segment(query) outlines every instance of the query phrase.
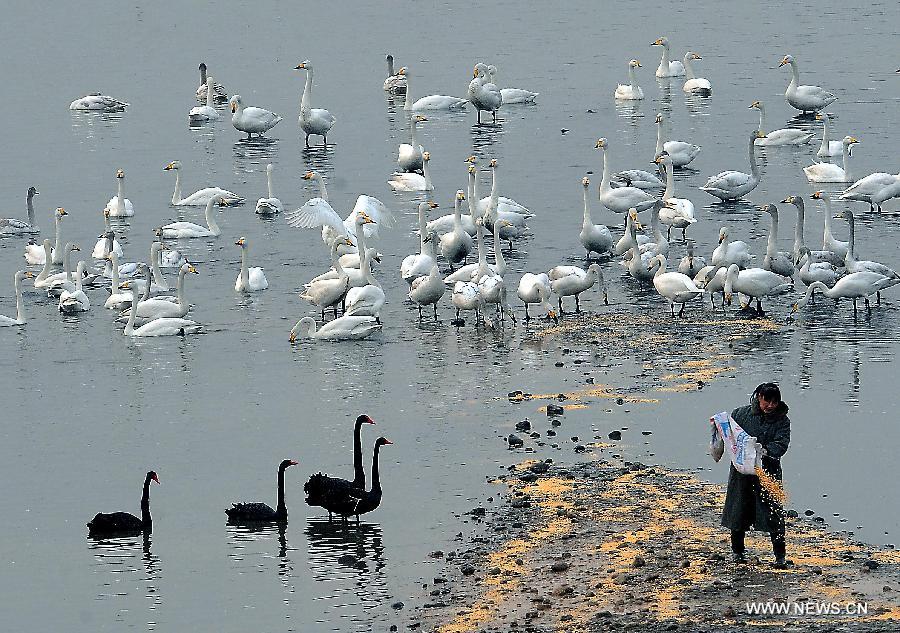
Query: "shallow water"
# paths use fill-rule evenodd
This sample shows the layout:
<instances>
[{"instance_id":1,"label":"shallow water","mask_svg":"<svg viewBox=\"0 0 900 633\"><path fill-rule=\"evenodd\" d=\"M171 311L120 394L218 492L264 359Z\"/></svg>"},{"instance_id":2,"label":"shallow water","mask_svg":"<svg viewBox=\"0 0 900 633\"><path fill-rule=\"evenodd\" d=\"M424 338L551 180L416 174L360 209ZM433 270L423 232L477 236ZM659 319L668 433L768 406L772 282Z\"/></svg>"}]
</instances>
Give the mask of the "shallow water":
<instances>
[{"instance_id":1,"label":"shallow water","mask_svg":"<svg viewBox=\"0 0 900 633\"><path fill-rule=\"evenodd\" d=\"M655 393L642 364L679 366L682 357L620 354L617 341L602 339L588 368L556 367L558 345L534 339L522 325L502 331L453 327L446 297L439 324L419 323L397 272L401 259L417 247L415 196L391 194L384 182L408 133L401 101L391 102L381 89L386 51L413 69L412 94L464 94L474 61L487 59L500 67L499 83L539 90L539 105L504 109L501 126L475 126L473 113L429 116L418 138L431 151L435 196L445 213L457 188L465 188L465 156L499 159L502 190L537 212L530 236L511 258L510 289L522 273L580 260L581 176L601 180L597 137L609 138L612 166L649 168L655 144L654 113L667 111L673 136L704 146L691 171L679 174L676 192L695 201L700 219L689 235L707 256L723 222L762 257L769 223L748 203L719 205L695 188L720 169L747 169L746 138L758 120L748 103L761 98L773 128L787 125L793 114L782 95L790 74L777 63L789 51L799 59L803 82L823 85L841 97L832 107L835 136L851 132L862 141L853 155L855 172L895 171L900 80L884 54L898 10L888 2L850 9L839 3L801 3L787 21L779 5L722 9L719 2L672 6L625 2L614 15L584 1L554 11L503 1L482 6L402 3L303 6L285 2L192 5L138 2L122 8L38 4L7 10L0 31L7 50L5 151L0 154L2 215L24 216L23 192L34 183L39 223L49 237L51 208L69 210L62 234L89 250L102 226L101 208L115 192L115 168L123 168L136 217L114 223L130 261L144 258L154 227L172 218L201 219L203 210L170 208L172 175L161 170L169 160L181 159L186 193L213 183L255 199L265 193L265 163L273 162L276 195L294 209L316 192L300 175L310 168L324 173L335 208L348 210L359 192L378 196L395 212L397 223L376 245L384 255L378 274L388 296L384 332L365 342L337 345L287 344L288 330L298 317L316 312L296 296L301 284L328 266L319 234L256 218L252 203L219 213L223 237L177 244L202 273L187 280L193 317L207 325L203 336L134 342L123 337L95 291L90 314L64 319L45 295L27 290L28 327L0 333L0 383L11 410L4 418L0 456L8 495L0 522L0 604L10 630L44 627L78 631L146 629L365 631L373 618L390 622L390 603L416 594L419 578L429 578L428 551L452 549L454 536L469 529L459 516L493 492L484 477L519 459L500 441L524 415L539 421L538 402L510 406L504 395L513 389L554 394L590 371L598 384L663 398L659 404L598 406L568 413L560 437L591 437L627 425L622 456L686 467L705 467L706 416L739 405L762 380L779 380L791 409L795 435L784 466L793 506L812 509L872 542L897 541L900 499L889 468L899 434L892 420L898 303L890 290L882 306L854 321L848 307L821 301L779 332L735 343L735 370L698 393ZM302 502L301 484L312 471L349 475L352 419L364 410L379 422L365 444L381 433L396 442L382 451L384 504L357 527L331 527ZM228 90L286 117L263 141L244 142L227 120L192 130L187 124L201 59ZM226 528L222 508L240 499L274 500L274 467L286 456L301 462L286 474L291 521L286 531ZM98 511L137 510L142 475L152 467L163 483L152 488L153 537L98 543L87 540L84 524ZM799 168L811 163L816 148L759 150L764 180L749 197L754 205L812 193ZM659 52L647 44L666 33L679 55L690 45L705 58L695 68L714 85L710 99L685 99L677 81L659 86L653 77ZM308 57L316 66L314 102L338 116L328 149L304 150L296 121L304 75L292 68ZM607 263L611 308L591 292L582 299L585 309L668 318L662 301L638 289ZM897 215L875 216L858 204L858 253L896 266ZM265 268L271 289L248 298L233 293L241 234L251 240L251 260ZM97 89L133 104L120 116L68 112L70 100ZM11 274L22 265L22 238L0 240L2 313L12 313ZM615 105L611 95L632 56L642 61L643 103ZM806 238L811 245L822 227L818 203L808 200ZM795 213L784 204L779 248L790 249ZM558 460L575 458L568 440L540 453ZM621 219L602 209L593 195L594 220L617 226ZM790 300L772 302L773 319L784 323ZM687 308L688 320L711 315L697 304ZM726 468L715 466L708 476L723 482Z\"/></svg>"}]
</instances>

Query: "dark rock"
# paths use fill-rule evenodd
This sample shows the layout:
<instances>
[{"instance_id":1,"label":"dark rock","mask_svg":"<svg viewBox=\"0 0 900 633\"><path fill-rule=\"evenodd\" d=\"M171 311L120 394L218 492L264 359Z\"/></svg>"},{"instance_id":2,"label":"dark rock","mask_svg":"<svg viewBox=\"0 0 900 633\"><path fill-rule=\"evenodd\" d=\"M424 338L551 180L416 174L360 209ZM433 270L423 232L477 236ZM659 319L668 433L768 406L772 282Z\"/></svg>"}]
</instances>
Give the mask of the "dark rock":
<instances>
[{"instance_id":1,"label":"dark rock","mask_svg":"<svg viewBox=\"0 0 900 633\"><path fill-rule=\"evenodd\" d=\"M516 430L525 432L531 430L530 420L526 419L519 422L515 425Z\"/></svg>"},{"instance_id":2,"label":"dark rock","mask_svg":"<svg viewBox=\"0 0 900 633\"><path fill-rule=\"evenodd\" d=\"M564 408L561 406L553 404L547 404L547 416L561 415L565 414L564 413Z\"/></svg>"},{"instance_id":3,"label":"dark rock","mask_svg":"<svg viewBox=\"0 0 900 633\"><path fill-rule=\"evenodd\" d=\"M554 437L558 434L553 429L549 429L548 431L547 429L546 435L549 437Z\"/></svg>"},{"instance_id":4,"label":"dark rock","mask_svg":"<svg viewBox=\"0 0 900 633\"><path fill-rule=\"evenodd\" d=\"M724 609L723 613L723 617L728 618L734 618L736 617L736 613L733 607L729 606Z\"/></svg>"},{"instance_id":5,"label":"dark rock","mask_svg":"<svg viewBox=\"0 0 900 633\"><path fill-rule=\"evenodd\" d=\"M877 569L880 565L878 562L872 559L867 559L869 560L864 561L863 566L868 570L873 570Z\"/></svg>"},{"instance_id":6,"label":"dark rock","mask_svg":"<svg viewBox=\"0 0 900 633\"><path fill-rule=\"evenodd\" d=\"M822 568L817 566L812 568L811 571L814 574L820 575L824 572Z\"/></svg>"},{"instance_id":7,"label":"dark rock","mask_svg":"<svg viewBox=\"0 0 900 633\"><path fill-rule=\"evenodd\" d=\"M812 509L808 509L803 513L807 516L811 516L815 514L815 513Z\"/></svg>"},{"instance_id":8,"label":"dark rock","mask_svg":"<svg viewBox=\"0 0 900 633\"><path fill-rule=\"evenodd\" d=\"M557 361L555 364L556 367L563 367L564 365L565 364L561 361Z\"/></svg>"},{"instance_id":9,"label":"dark rock","mask_svg":"<svg viewBox=\"0 0 900 633\"><path fill-rule=\"evenodd\" d=\"M541 474L545 473L549 470L550 466L547 462L537 462L529 466L529 470L534 473Z\"/></svg>"},{"instance_id":10,"label":"dark rock","mask_svg":"<svg viewBox=\"0 0 900 633\"><path fill-rule=\"evenodd\" d=\"M643 567L647 564L644 558L640 556L636 556L632 563L632 567L636 568Z\"/></svg>"},{"instance_id":11,"label":"dark rock","mask_svg":"<svg viewBox=\"0 0 900 633\"><path fill-rule=\"evenodd\" d=\"M346 565L355 565L358 559L352 555L347 554L341 556L337 558L338 563Z\"/></svg>"},{"instance_id":12,"label":"dark rock","mask_svg":"<svg viewBox=\"0 0 900 633\"><path fill-rule=\"evenodd\" d=\"M621 440L622 436L621 432L617 430L613 431L608 434L608 438L612 440Z\"/></svg>"},{"instance_id":13,"label":"dark rock","mask_svg":"<svg viewBox=\"0 0 900 633\"><path fill-rule=\"evenodd\" d=\"M434 558L441 558L444 556L444 552L440 550L435 550L429 554L429 557Z\"/></svg>"},{"instance_id":14,"label":"dark rock","mask_svg":"<svg viewBox=\"0 0 900 633\"><path fill-rule=\"evenodd\" d=\"M464 565L460 570L463 575L465 576L469 576L475 573L476 570L474 566L470 565Z\"/></svg>"},{"instance_id":15,"label":"dark rock","mask_svg":"<svg viewBox=\"0 0 900 633\"><path fill-rule=\"evenodd\" d=\"M524 445L524 441L518 436L514 434L510 434L507 439L508 445L511 447L521 447Z\"/></svg>"},{"instance_id":16,"label":"dark rock","mask_svg":"<svg viewBox=\"0 0 900 633\"><path fill-rule=\"evenodd\" d=\"M580 444L574 447L574 451L577 453L583 453L587 450L585 446Z\"/></svg>"},{"instance_id":17,"label":"dark rock","mask_svg":"<svg viewBox=\"0 0 900 633\"><path fill-rule=\"evenodd\" d=\"M797 518L799 515L797 511L793 509L789 509L786 513L786 516L790 518Z\"/></svg>"},{"instance_id":18,"label":"dark rock","mask_svg":"<svg viewBox=\"0 0 900 633\"><path fill-rule=\"evenodd\" d=\"M525 473L519 477L520 481L527 483L532 483L538 481L538 475L533 473Z\"/></svg>"},{"instance_id":19,"label":"dark rock","mask_svg":"<svg viewBox=\"0 0 900 633\"><path fill-rule=\"evenodd\" d=\"M553 590L552 595L559 597L569 596L574 594L574 590L571 586L563 585Z\"/></svg>"},{"instance_id":20,"label":"dark rock","mask_svg":"<svg viewBox=\"0 0 900 633\"><path fill-rule=\"evenodd\" d=\"M617 398L616 400L616 404L619 405L623 405L624 403L624 399L622 398Z\"/></svg>"},{"instance_id":21,"label":"dark rock","mask_svg":"<svg viewBox=\"0 0 900 633\"><path fill-rule=\"evenodd\" d=\"M396 610L400 610L404 608L404 604L401 600L392 604L391 607Z\"/></svg>"},{"instance_id":22,"label":"dark rock","mask_svg":"<svg viewBox=\"0 0 900 633\"><path fill-rule=\"evenodd\" d=\"M436 577L432 580L433 584L443 584L447 582L447 579L444 577Z\"/></svg>"},{"instance_id":23,"label":"dark rock","mask_svg":"<svg viewBox=\"0 0 900 633\"><path fill-rule=\"evenodd\" d=\"M512 400L515 399L522 399L524 395L522 391L521 390L517 390L508 393L508 398Z\"/></svg>"},{"instance_id":24,"label":"dark rock","mask_svg":"<svg viewBox=\"0 0 900 633\"><path fill-rule=\"evenodd\" d=\"M562 421L557 419L553 419L552 421L551 419L551 424L553 427L557 427L561 426L562 422Z\"/></svg>"},{"instance_id":25,"label":"dark rock","mask_svg":"<svg viewBox=\"0 0 900 633\"><path fill-rule=\"evenodd\" d=\"M551 571L558 573L567 571L570 567L570 563L566 561L555 561L551 566Z\"/></svg>"},{"instance_id":26,"label":"dark rock","mask_svg":"<svg viewBox=\"0 0 900 633\"><path fill-rule=\"evenodd\" d=\"M577 436L573 436L569 439L574 442L578 442L579 441L579 437Z\"/></svg>"},{"instance_id":27,"label":"dark rock","mask_svg":"<svg viewBox=\"0 0 900 633\"><path fill-rule=\"evenodd\" d=\"M511 503L511 507L516 508L526 508L531 506L531 502L527 500L523 499L517 499Z\"/></svg>"}]
</instances>

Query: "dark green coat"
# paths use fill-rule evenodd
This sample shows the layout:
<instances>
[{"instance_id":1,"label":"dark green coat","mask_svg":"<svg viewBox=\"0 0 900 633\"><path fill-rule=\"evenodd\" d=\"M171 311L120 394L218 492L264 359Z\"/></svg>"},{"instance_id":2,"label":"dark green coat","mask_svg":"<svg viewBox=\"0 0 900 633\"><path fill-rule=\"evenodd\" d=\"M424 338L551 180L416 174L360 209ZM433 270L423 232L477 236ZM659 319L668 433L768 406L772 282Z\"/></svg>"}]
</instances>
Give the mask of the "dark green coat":
<instances>
[{"instance_id":1,"label":"dark green coat","mask_svg":"<svg viewBox=\"0 0 900 633\"><path fill-rule=\"evenodd\" d=\"M782 513L784 509L765 496L761 496L758 476L741 474L731 465L721 524L729 529L745 531L752 525L759 531L770 532L777 519L771 514L775 512ZM754 396L753 404L735 409L730 416L750 435L756 437L768 453L762 460L763 469L778 480L782 480L781 458L787 451L790 439L790 421L787 413L789 408L783 401L772 414L763 414Z\"/></svg>"}]
</instances>

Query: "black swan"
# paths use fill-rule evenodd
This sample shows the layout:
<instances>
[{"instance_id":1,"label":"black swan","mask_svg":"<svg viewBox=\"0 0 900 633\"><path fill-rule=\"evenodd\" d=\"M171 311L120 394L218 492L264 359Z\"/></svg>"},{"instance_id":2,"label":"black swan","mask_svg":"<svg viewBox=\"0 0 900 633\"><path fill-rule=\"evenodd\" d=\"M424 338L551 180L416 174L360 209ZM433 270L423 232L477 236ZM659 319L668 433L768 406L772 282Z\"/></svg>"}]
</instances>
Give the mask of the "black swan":
<instances>
[{"instance_id":1,"label":"black swan","mask_svg":"<svg viewBox=\"0 0 900 633\"><path fill-rule=\"evenodd\" d=\"M284 473L287 468L298 463L287 458L280 463L277 476L277 509L273 510L268 504L259 502L241 503L234 503L231 508L225 509L229 523L255 523L272 522L287 523L287 512L284 493Z\"/></svg>"},{"instance_id":2,"label":"black swan","mask_svg":"<svg viewBox=\"0 0 900 633\"><path fill-rule=\"evenodd\" d=\"M333 513L339 514L345 521L350 516L356 516L358 522L360 515L373 511L380 505L382 494L379 476L379 469L378 464L380 447L393 442L381 436L375 441L373 456L371 489L367 491L363 489L344 487L332 487L324 491L320 505L329 511L329 517Z\"/></svg>"},{"instance_id":3,"label":"black swan","mask_svg":"<svg viewBox=\"0 0 900 633\"><path fill-rule=\"evenodd\" d=\"M142 532L149 534L152 530L152 521L149 509L149 489L151 481L160 482L157 475L153 470L146 473L140 505L141 509L141 517L139 518L127 512L99 513L87 524L89 531L89 536L119 536L135 535Z\"/></svg>"},{"instance_id":4,"label":"black swan","mask_svg":"<svg viewBox=\"0 0 900 633\"><path fill-rule=\"evenodd\" d=\"M357 417L354 427L354 480L350 481L335 477L331 477L320 472L312 476L304 486L304 490L307 494L306 501L308 505L322 507L329 510L329 516L333 512L329 507L331 498L336 494L344 497L349 490L364 490L366 484L362 458L361 437L361 424L375 424L374 420L365 414Z\"/></svg>"}]
</instances>

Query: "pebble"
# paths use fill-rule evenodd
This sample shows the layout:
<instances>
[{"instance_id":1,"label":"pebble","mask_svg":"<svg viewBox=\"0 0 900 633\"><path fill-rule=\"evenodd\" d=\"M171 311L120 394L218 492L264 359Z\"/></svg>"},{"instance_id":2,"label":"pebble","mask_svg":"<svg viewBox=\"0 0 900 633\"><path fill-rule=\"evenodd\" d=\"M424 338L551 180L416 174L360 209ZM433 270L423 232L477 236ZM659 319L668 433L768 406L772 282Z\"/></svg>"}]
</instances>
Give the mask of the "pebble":
<instances>
[{"instance_id":1,"label":"pebble","mask_svg":"<svg viewBox=\"0 0 900 633\"><path fill-rule=\"evenodd\" d=\"M515 425L516 430L521 431L531 431L531 424L528 419L524 419Z\"/></svg>"},{"instance_id":2,"label":"pebble","mask_svg":"<svg viewBox=\"0 0 900 633\"><path fill-rule=\"evenodd\" d=\"M633 561L632 563L632 567L637 568L643 567L647 564L644 558L640 556L636 556Z\"/></svg>"},{"instance_id":3,"label":"pebble","mask_svg":"<svg viewBox=\"0 0 900 633\"><path fill-rule=\"evenodd\" d=\"M608 438L612 440L621 440L622 436L621 432L617 430L613 431L608 434Z\"/></svg>"},{"instance_id":4,"label":"pebble","mask_svg":"<svg viewBox=\"0 0 900 633\"><path fill-rule=\"evenodd\" d=\"M391 607L396 610L400 610L404 608L404 604L401 600L392 604Z\"/></svg>"},{"instance_id":5,"label":"pebble","mask_svg":"<svg viewBox=\"0 0 900 633\"><path fill-rule=\"evenodd\" d=\"M555 561L551 566L551 571L559 573L567 571L570 567L570 563L566 561Z\"/></svg>"},{"instance_id":6,"label":"pebble","mask_svg":"<svg viewBox=\"0 0 900 633\"><path fill-rule=\"evenodd\" d=\"M469 576L475 573L475 567L470 565L465 565L460 569L461 573L465 576Z\"/></svg>"},{"instance_id":7,"label":"pebble","mask_svg":"<svg viewBox=\"0 0 900 633\"><path fill-rule=\"evenodd\" d=\"M514 434L510 434L507 439L508 444L511 448L516 447L520 447L524 445L524 441L518 436Z\"/></svg>"},{"instance_id":8,"label":"pebble","mask_svg":"<svg viewBox=\"0 0 900 633\"><path fill-rule=\"evenodd\" d=\"M547 404L547 416L561 415L565 414L564 413L564 407L558 405L552 404Z\"/></svg>"}]
</instances>

